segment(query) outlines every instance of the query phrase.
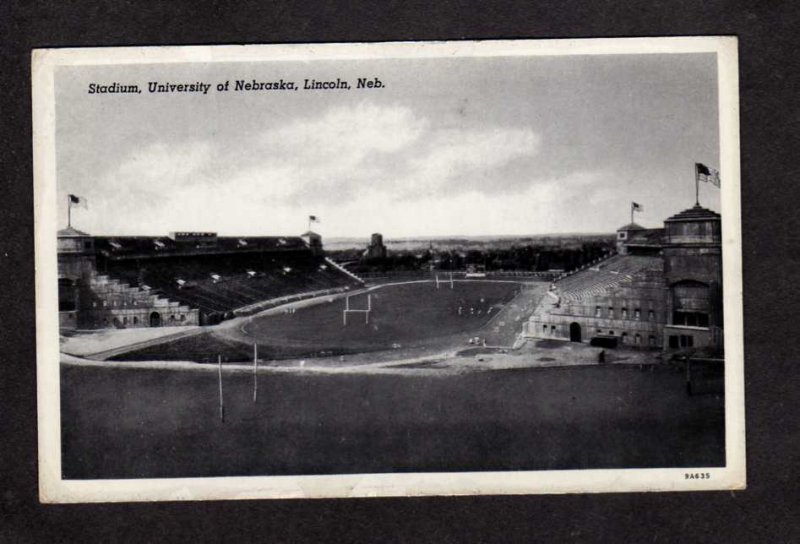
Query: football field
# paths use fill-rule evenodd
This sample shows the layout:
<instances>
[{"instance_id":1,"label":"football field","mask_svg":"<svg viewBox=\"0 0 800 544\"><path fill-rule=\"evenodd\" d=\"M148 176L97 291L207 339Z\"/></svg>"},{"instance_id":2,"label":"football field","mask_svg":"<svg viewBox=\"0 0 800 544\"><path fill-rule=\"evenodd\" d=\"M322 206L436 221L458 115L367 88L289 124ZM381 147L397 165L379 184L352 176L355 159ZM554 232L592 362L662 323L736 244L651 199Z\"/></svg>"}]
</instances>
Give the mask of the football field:
<instances>
[{"instance_id":1,"label":"football field","mask_svg":"<svg viewBox=\"0 0 800 544\"><path fill-rule=\"evenodd\" d=\"M233 327L223 327L190 337L131 352L116 358L122 360L187 360L212 363L219 354L226 361L243 361L252 359L254 343L258 345L259 357L265 359L284 359L304 357L324 357L389 350L425 349L433 352L466 345L469 338L490 336L494 329L506 328L521 329L521 323L504 319L503 312L523 288L543 290L543 282L531 285L509 281L462 281L442 282L438 289L433 281L385 285L356 293L347 297L323 297L311 304L305 303L252 317Z\"/></svg>"},{"instance_id":2,"label":"football field","mask_svg":"<svg viewBox=\"0 0 800 544\"><path fill-rule=\"evenodd\" d=\"M521 284L510 282L463 282L442 283L438 289L430 282L388 285L349 297L349 302L344 298L334 299L291 312L259 318L243 327L243 332L255 341L269 343L305 344L323 349L389 349L398 344L403 346L445 336L461 333L466 337L472 333L476 333L494 317L515 296ZM347 313L346 325L344 315L347 307L354 311Z\"/></svg>"}]
</instances>

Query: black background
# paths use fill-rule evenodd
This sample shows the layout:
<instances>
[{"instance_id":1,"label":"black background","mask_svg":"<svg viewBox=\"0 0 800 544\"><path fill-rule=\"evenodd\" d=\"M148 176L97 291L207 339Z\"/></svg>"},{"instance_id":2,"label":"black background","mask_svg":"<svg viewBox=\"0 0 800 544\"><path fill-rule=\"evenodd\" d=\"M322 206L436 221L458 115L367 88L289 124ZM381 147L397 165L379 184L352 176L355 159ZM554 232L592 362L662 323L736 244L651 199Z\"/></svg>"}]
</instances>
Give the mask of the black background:
<instances>
[{"instance_id":1,"label":"black background","mask_svg":"<svg viewBox=\"0 0 800 544\"><path fill-rule=\"evenodd\" d=\"M798 11L791 2L733 2L543 1L482 4L442 1L430 5L408 2L316 4L305 2L114 2L0 2L0 179L2 183L0 223L0 455L0 542L232 541L509 542L799 542L800 413L798 406L797 272L800 219L796 214L800 117L798 110ZM43 506L37 500L37 464L30 51L33 47L67 46L327 42L522 38L653 36L662 35L738 35L740 42L740 70L748 490L739 492L715 492L499 497L213 502Z\"/></svg>"}]
</instances>

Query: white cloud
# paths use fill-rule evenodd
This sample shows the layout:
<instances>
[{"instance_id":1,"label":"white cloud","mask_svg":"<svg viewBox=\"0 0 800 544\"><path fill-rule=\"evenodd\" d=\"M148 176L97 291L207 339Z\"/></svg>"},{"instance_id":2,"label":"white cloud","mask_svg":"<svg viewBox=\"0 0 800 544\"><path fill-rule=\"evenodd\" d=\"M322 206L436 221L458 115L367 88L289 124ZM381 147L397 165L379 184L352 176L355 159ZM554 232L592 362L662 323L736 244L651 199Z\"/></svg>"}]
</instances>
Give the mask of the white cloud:
<instances>
[{"instance_id":1,"label":"white cloud","mask_svg":"<svg viewBox=\"0 0 800 544\"><path fill-rule=\"evenodd\" d=\"M440 128L402 106L379 106L363 103L352 106L332 108L322 116L295 120L283 126L266 127L258 134L243 135L238 143L225 138L171 145L156 143L132 152L96 186L103 206L115 213L102 216L108 226L95 225L100 232L134 233L200 229L231 233L286 232L303 228L307 214L323 215L326 230L335 236L374 231L454 234L498 232L529 232L548 226L540 221L553 201L594 180L592 174L578 173L559 180L536 178L535 163L542 139L530 128L498 127L472 128Z\"/></svg>"},{"instance_id":2,"label":"white cloud","mask_svg":"<svg viewBox=\"0 0 800 544\"><path fill-rule=\"evenodd\" d=\"M502 178L497 170L514 160L533 157L539 149L539 138L531 129L496 128L489 130L472 130L443 129L432 131L428 139L429 143L423 153L410 159L411 169L399 184L407 196L430 194L435 195L465 190L488 194L504 190L503 186L508 180Z\"/></svg>"},{"instance_id":3,"label":"white cloud","mask_svg":"<svg viewBox=\"0 0 800 544\"><path fill-rule=\"evenodd\" d=\"M387 237L504 234L526 234L548 232L567 232L576 230L574 215L564 214L565 206L581 211L580 230L603 230L603 225L607 218L604 210L597 208L586 209L585 205L570 205L581 201L589 191L602 191L601 175L590 172L578 172L558 179L540 178L532 179L528 185L513 193L498 191L462 191L449 194L432 195L426 198L395 200L391 194L362 195L342 206L326 205L314 209L323 217L322 231L330 236L351 235L366 236L373 232L381 232Z\"/></svg>"}]
</instances>

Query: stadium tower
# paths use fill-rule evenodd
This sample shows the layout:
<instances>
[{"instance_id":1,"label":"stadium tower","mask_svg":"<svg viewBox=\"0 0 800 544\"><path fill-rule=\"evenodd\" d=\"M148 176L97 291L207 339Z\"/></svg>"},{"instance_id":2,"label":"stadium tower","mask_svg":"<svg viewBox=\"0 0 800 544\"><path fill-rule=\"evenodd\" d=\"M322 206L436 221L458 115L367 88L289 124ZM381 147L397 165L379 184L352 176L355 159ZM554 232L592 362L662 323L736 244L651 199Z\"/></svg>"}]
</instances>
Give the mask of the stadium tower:
<instances>
[{"instance_id":1,"label":"stadium tower","mask_svg":"<svg viewBox=\"0 0 800 544\"><path fill-rule=\"evenodd\" d=\"M79 327L79 311L82 302L81 287L87 285L96 268L94 242L93 237L70 226L57 232L57 254L60 327L68 331Z\"/></svg>"},{"instance_id":2,"label":"stadium tower","mask_svg":"<svg viewBox=\"0 0 800 544\"><path fill-rule=\"evenodd\" d=\"M722 291L721 219L719 214L697 205L666 219L663 254L665 282L668 287L667 306L668 321L665 330L668 349L675 349L722 345L723 314Z\"/></svg>"}]
</instances>

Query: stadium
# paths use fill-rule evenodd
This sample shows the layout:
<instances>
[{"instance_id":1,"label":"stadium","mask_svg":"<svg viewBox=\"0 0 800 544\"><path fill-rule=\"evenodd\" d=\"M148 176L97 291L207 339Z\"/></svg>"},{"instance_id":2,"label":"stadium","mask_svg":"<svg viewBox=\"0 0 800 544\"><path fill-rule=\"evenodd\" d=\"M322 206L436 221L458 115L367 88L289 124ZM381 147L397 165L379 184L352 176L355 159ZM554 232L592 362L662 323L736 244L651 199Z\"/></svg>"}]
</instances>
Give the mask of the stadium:
<instances>
[{"instance_id":1,"label":"stadium","mask_svg":"<svg viewBox=\"0 0 800 544\"><path fill-rule=\"evenodd\" d=\"M720 283L719 215L697 206L666 219L664 229L645 229L633 223L622 227L601 257L590 252L570 270L442 270L435 254L428 254L423 269L359 275L327 255L320 235L310 231L301 236L221 237L209 232L174 233L164 237L99 237L69 227L59 233L63 474L68 479L475 470L536 470L724 465ZM363 258L385 259L387 251L380 237L373 234ZM545 435L547 442L531 449Z\"/></svg>"},{"instance_id":2,"label":"stadium","mask_svg":"<svg viewBox=\"0 0 800 544\"><path fill-rule=\"evenodd\" d=\"M456 349L465 343L498 349L518 348L527 339L555 339L601 347L661 351L669 355L688 351L722 359L722 337L720 215L697 204L665 220L664 228L646 229L633 222L617 229L616 246L602 256L557 274L531 270L470 271L436 269L437 259L429 255L429 269L407 272L401 279L390 270L366 280L326 255L320 234L310 231L298 237L221 237L209 232L177 232L165 237L94 237L70 227L59 232L59 306L63 334L100 329L156 329L145 345L120 346L111 356L118 359L190 360L204 363L218 356L228 361L247 361L255 349L269 359L342 356L368 352L397 351L402 359L410 353L431 355ZM364 254L373 262L387 259L381 236L373 236ZM191 335L180 330L191 326Z\"/></svg>"},{"instance_id":3,"label":"stadium","mask_svg":"<svg viewBox=\"0 0 800 544\"><path fill-rule=\"evenodd\" d=\"M250 360L253 345L269 358L320 357L391 350L401 353L452 349L464 345L464 337L483 346L511 347L523 324L520 315L505 319L514 298L527 299L526 308L543 293L547 276L529 271L511 276L461 271L417 271L401 280L389 273L366 281L325 255L320 234L309 232L299 237L222 238L213 233L174 233L166 237L94 237L70 227L59 232L60 294L61 333L79 338L89 331L149 329L156 333L144 348L135 343L125 355L116 349L116 359L175 359L201 362L220 355L227 361Z\"/></svg>"}]
</instances>

